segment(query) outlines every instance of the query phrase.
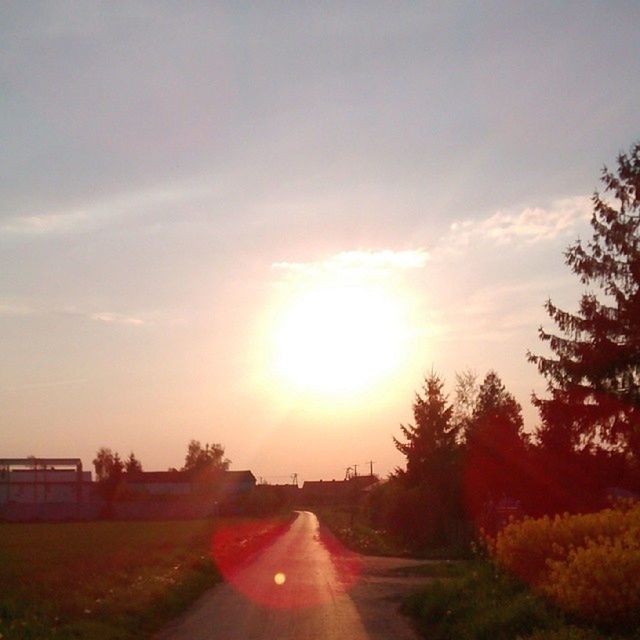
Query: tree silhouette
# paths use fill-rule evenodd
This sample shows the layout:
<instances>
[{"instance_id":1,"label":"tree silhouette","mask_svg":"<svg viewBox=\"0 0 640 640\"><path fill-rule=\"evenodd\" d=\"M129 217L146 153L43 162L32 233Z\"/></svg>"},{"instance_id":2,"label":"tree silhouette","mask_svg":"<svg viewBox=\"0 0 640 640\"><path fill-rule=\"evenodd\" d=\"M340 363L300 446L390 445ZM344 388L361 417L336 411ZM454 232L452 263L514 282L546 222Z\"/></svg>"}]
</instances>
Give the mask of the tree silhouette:
<instances>
[{"instance_id":1,"label":"tree silhouette","mask_svg":"<svg viewBox=\"0 0 640 640\"><path fill-rule=\"evenodd\" d=\"M127 474L132 474L142 472L142 463L138 460L132 451L124 464L124 469Z\"/></svg>"},{"instance_id":2,"label":"tree silhouette","mask_svg":"<svg viewBox=\"0 0 640 640\"><path fill-rule=\"evenodd\" d=\"M432 476L451 454L456 446L456 427L452 421L453 408L443 392L443 383L433 371L425 380L423 387L423 395L416 393L413 408L415 425L400 426L406 442L393 438L396 448L407 457L407 479L414 484Z\"/></svg>"},{"instance_id":3,"label":"tree silhouette","mask_svg":"<svg viewBox=\"0 0 640 640\"><path fill-rule=\"evenodd\" d=\"M444 545L451 539L452 528L461 517L459 486L459 455L460 446L457 440L458 425L452 420L453 408L443 390L444 383L433 371L424 381L422 394L416 393L413 407L414 425L400 426L405 441L394 438L394 444L407 458L406 472L398 471L387 488L388 499L392 502L387 508L387 527L415 545Z\"/></svg>"},{"instance_id":4,"label":"tree silhouette","mask_svg":"<svg viewBox=\"0 0 640 640\"><path fill-rule=\"evenodd\" d=\"M117 452L114 454L110 448L102 447L97 452L93 463L98 483L108 481L115 482L119 480L124 470L124 466Z\"/></svg>"},{"instance_id":5,"label":"tree silhouette","mask_svg":"<svg viewBox=\"0 0 640 640\"><path fill-rule=\"evenodd\" d=\"M231 461L224 457L225 451L224 447L217 443L205 444L204 448L199 441L192 439L189 443L184 465L182 471L190 473L197 473L205 471L210 472L216 472L225 471L229 468Z\"/></svg>"},{"instance_id":6,"label":"tree silhouette","mask_svg":"<svg viewBox=\"0 0 640 640\"><path fill-rule=\"evenodd\" d=\"M523 495L522 476L527 466L526 436L523 432L523 421L520 405L508 391L495 371L489 371L479 388L474 409L465 434L466 454L464 483L467 508L473 517L478 518L489 502L494 502L504 497L519 498Z\"/></svg>"},{"instance_id":7,"label":"tree silhouette","mask_svg":"<svg viewBox=\"0 0 640 640\"><path fill-rule=\"evenodd\" d=\"M533 402L538 407L543 423L538 435L543 447L564 452L604 443L640 460L640 143L635 143L628 154L619 154L616 174L604 167L602 173L605 195L594 192L591 222L593 237L586 246L579 240L565 251L566 263L585 285L600 288L600 298L590 289L582 295L577 313L573 314L556 307L549 299L546 303L546 310L557 326L558 335L539 328L539 335L554 354L550 357L528 353L528 358L547 380L549 397L533 396Z\"/></svg>"}]
</instances>

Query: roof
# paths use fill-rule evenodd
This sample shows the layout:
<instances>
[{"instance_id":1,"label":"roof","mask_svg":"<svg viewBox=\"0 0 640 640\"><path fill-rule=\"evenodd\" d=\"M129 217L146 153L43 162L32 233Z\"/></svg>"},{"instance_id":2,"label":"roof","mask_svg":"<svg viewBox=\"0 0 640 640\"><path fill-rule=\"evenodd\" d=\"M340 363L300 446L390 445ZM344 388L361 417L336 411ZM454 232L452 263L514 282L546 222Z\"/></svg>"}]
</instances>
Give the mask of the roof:
<instances>
[{"instance_id":1,"label":"roof","mask_svg":"<svg viewBox=\"0 0 640 640\"><path fill-rule=\"evenodd\" d=\"M303 488L328 488L326 487L332 488L346 484L346 481L336 481L334 478L333 480L327 481L322 480L316 481L305 481L303 484Z\"/></svg>"},{"instance_id":2,"label":"roof","mask_svg":"<svg viewBox=\"0 0 640 640\"><path fill-rule=\"evenodd\" d=\"M126 480L130 483L188 483L191 481L189 476L182 471L144 471L126 474Z\"/></svg>"},{"instance_id":3,"label":"roof","mask_svg":"<svg viewBox=\"0 0 640 640\"><path fill-rule=\"evenodd\" d=\"M375 476L358 476L345 480L335 480L326 481L322 480L316 481L305 481L303 484L303 488L310 489L330 490L338 488L356 488L361 489L378 482L378 478Z\"/></svg>"},{"instance_id":4,"label":"roof","mask_svg":"<svg viewBox=\"0 0 640 640\"><path fill-rule=\"evenodd\" d=\"M82 465L82 462L80 458L43 458L29 457L27 458L0 458L0 466L21 466L32 467L36 465L40 467L47 465L74 466Z\"/></svg>"},{"instance_id":5,"label":"roof","mask_svg":"<svg viewBox=\"0 0 640 640\"><path fill-rule=\"evenodd\" d=\"M230 480L238 482L251 482L255 483L256 479L253 473L249 470L238 470L236 471L228 471L224 472L224 477Z\"/></svg>"},{"instance_id":6,"label":"roof","mask_svg":"<svg viewBox=\"0 0 640 640\"><path fill-rule=\"evenodd\" d=\"M183 471L172 470L168 471L143 471L125 475L128 483L162 484L171 483L191 483L194 479L192 475ZM250 470L244 470L242 471L224 471L220 476L215 478L227 483L234 482L232 483L248 482L255 483L256 479Z\"/></svg>"}]
</instances>

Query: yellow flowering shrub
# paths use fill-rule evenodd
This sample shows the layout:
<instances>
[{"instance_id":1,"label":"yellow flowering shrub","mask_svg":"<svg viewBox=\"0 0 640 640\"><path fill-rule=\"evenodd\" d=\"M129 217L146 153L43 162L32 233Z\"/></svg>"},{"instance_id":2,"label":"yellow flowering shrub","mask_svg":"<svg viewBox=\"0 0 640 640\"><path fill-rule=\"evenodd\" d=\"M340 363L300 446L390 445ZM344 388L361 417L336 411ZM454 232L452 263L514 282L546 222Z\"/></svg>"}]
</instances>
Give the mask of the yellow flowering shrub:
<instances>
[{"instance_id":1,"label":"yellow flowering shrub","mask_svg":"<svg viewBox=\"0 0 640 640\"><path fill-rule=\"evenodd\" d=\"M565 560L557 560L549 562L549 571L541 586L541 590L562 608L575 615L595 622L621 624L640 622L640 529L634 532L630 531L614 539L591 540L583 547L572 549Z\"/></svg>"},{"instance_id":2,"label":"yellow flowering shrub","mask_svg":"<svg viewBox=\"0 0 640 640\"><path fill-rule=\"evenodd\" d=\"M596 622L616 622L625 623L640 618L640 503L634 506L622 505L591 514L567 515L534 519L530 518L510 524L499 533L491 546L496 562L549 597L566 611Z\"/></svg>"}]
</instances>

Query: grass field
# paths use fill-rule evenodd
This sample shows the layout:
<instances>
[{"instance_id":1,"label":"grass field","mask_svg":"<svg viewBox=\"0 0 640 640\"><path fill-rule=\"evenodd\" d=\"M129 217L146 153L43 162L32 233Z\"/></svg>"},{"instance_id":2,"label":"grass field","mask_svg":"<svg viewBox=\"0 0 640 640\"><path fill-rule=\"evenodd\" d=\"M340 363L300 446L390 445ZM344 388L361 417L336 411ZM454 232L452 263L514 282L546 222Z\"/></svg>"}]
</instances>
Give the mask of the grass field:
<instances>
[{"instance_id":1,"label":"grass field","mask_svg":"<svg viewBox=\"0 0 640 640\"><path fill-rule=\"evenodd\" d=\"M211 556L211 540L217 529L230 526L243 533L224 537L226 546L238 545L246 556L246 548L257 548L255 541L267 537L284 519L250 521L239 519L215 520L155 522L98 522L51 524L0 524L0 639L7 640L52 639L124 640L147 637L220 578ZM234 551L230 548L222 551L228 555Z\"/></svg>"}]
</instances>

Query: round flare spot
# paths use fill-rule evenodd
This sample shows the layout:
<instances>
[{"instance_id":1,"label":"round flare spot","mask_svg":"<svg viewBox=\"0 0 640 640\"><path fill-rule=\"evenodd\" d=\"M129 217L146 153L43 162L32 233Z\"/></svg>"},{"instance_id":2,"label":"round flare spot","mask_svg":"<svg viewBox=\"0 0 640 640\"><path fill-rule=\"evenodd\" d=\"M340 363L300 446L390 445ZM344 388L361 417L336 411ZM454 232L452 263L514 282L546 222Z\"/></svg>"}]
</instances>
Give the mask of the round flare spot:
<instances>
[{"instance_id":1,"label":"round flare spot","mask_svg":"<svg viewBox=\"0 0 640 640\"><path fill-rule=\"evenodd\" d=\"M274 580L275 584L280 586L284 584L286 580L286 577L284 573L280 572L279 572L274 575Z\"/></svg>"}]
</instances>

